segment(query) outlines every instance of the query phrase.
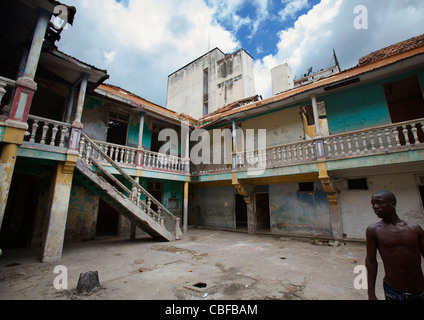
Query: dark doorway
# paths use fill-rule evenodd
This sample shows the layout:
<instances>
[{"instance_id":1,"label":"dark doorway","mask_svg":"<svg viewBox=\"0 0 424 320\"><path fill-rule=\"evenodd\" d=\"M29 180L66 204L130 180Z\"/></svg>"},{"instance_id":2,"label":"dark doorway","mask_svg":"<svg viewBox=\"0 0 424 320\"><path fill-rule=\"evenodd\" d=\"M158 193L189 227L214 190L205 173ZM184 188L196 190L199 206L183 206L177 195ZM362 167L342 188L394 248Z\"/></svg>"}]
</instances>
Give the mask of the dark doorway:
<instances>
[{"instance_id":1,"label":"dark doorway","mask_svg":"<svg viewBox=\"0 0 424 320\"><path fill-rule=\"evenodd\" d=\"M127 141L127 137L128 127L129 116L123 113L111 112L109 118L107 138L107 142L119 145L125 146Z\"/></svg>"},{"instance_id":2,"label":"dark doorway","mask_svg":"<svg viewBox=\"0 0 424 320\"><path fill-rule=\"evenodd\" d=\"M40 181L38 178L22 174L15 172L13 178L9 193L9 195L1 230L0 233L0 248L4 250L12 249L25 248L29 246L33 229L34 219L36 213L40 189Z\"/></svg>"},{"instance_id":3,"label":"dark doorway","mask_svg":"<svg viewBox=\"0 0 424 320\"><path fill-rule=\"evenodd\" d=\"M390 83L384 85L384 90L389 110L392 123L397 123L424 118L424 101L422 87L417 76L413 76ZM424 142L424 132L421 124L419 122L416 126L419 142ZM402 145L406 145L406 140L404 136L402 127L398 127L400 143ZM409 140L411 143L415 141L412 131L412 125L407 126Z\"/></svg>"},{"instance_id":4,"label":"dark doorway","mask_svg":"<svg viewBox=\"0 0 424 320\"><path fill-rule=\"evenodd\" d=\"M423 206L424 209L424 186L419 186L419 189L422 202Z\"/></svg>"},{"instance_id":5,"label":"dark doorway","mask_svg":"<svg viewBox=\"0 0 424 320\"><path fill-rule=\"evenodd\" d=\"M97 217L96 236L119 236L120 214L112 207L102 199L100 199L99 204L98 219Z\"/></svg>"},{"instance_id":6,"label":"dark doorway","mask_svg":"<svg viewBox=\"0 0 424 320\"><path fill-rule=\"evenodd\" d=\"M269 231L270 229L270 220L269 199L269 194L267 193L257 193L259 194L255 194L256 212L256 230L259 231Z\"/></svg>"},{"instance_id":7,"label":"dark doorway","mask_svg":"<svg viewBox=\"0 0 424 320\"><path fill-rule=\"evenodd\" d=\"M424 118L424 100L421 85L417 76L414 76L403 79L384 85L384 90L392 122L397 123L417 119Z\"/></svg>"},{"instance_id":8,"label":"dark doorway","mask_svg":"<svg viewBox=\"0 0 424 320\"><path fill-rule=\"evenodd\" d=\"M247 229L247 205L242 195L236 194L236 201L235 205L236 217L236 229Z\"/></svg>"},{"instance_id":9,"label":"dark doorway","mask_svg":"<svg viewBox=\"0 0 424 320\"><path fill-rule=\"evenodd\" d=\"M151 151L154 152L158 153L160 150L160 148L166 143L163 141L159 141L159 134L162 130L166 129L166 127L157 123L153 123L152 126L152 134L151 147Z\"/></svg>"},{"instance_id":10,"label":"dark doorway","mask_svg":"<svg viewBox=\"0 0 424 320\"><path fill-rule=\"evenodd\" d=\"M163 185L164 184L160 182L148 181L147 184L147 190L158 202L162 203ZM152 201L151 206L151 210L152 208L154 212L157 212L158 208L157 205L155 205Z\"/></svg>"}]
</instances>

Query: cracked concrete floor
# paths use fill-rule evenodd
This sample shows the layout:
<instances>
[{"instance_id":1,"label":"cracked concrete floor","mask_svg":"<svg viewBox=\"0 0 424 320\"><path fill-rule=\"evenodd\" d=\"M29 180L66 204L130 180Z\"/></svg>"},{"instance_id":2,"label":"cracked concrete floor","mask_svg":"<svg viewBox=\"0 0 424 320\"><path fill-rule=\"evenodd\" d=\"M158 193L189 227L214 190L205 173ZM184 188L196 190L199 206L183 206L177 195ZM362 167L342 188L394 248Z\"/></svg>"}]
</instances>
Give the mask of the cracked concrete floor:
<instances>
[{"instance_id":1,"label":"cracked concrete floor","mask_svg":"<svg viewBox=\"0 0 424 320\"><path fill-rule=\"evenodd\" d=\"M60 262L41 264L36 257L38 252L33 250L20 250L5 252L0 259L0 300L7 300L224 300L367 300L366 290L358 290L354 289L355 266L364 264L365 254L365 244L349 242L339 247L311 243L307 240L265 235L250 235L243 233L191 228L181 241L169 243L157 242L149 238L138 238L134 241L123 239L109 239L66 245L63 252L63 258ZM90 294L77 294L75 290L80 274L89 271L98 271L101 287ZM53 283L58 274L54 274L54 268L58 265L66 266L68 273L68 290L55 290ZM380 270L377 282L377 294L380 299L384 298L382 287L382 265L380 260Z\"/></svg>"}]
</instances>

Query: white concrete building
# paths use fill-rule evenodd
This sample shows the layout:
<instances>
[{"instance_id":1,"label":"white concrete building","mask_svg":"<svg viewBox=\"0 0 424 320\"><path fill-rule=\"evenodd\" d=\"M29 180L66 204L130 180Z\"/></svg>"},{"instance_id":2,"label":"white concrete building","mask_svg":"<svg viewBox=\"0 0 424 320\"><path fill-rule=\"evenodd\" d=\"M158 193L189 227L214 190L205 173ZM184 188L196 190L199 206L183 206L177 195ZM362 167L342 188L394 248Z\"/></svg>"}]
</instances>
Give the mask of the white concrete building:
<instances>
[{"instance_id":1,"label":"white concrete building","mask_svg":"<svg viewBox=\"0 0 424 320\"><path fill-rule=\"evenodd\" d=\"M179 113L183 113L198 119L223 107L233 102L243 99L251 97L255 95L255 87L253 65L253 59L245 50L241 49L231 54L224 54L219 48L215 48L172 74L168 78L167 108Z\"/></svg>"}]
</instances>

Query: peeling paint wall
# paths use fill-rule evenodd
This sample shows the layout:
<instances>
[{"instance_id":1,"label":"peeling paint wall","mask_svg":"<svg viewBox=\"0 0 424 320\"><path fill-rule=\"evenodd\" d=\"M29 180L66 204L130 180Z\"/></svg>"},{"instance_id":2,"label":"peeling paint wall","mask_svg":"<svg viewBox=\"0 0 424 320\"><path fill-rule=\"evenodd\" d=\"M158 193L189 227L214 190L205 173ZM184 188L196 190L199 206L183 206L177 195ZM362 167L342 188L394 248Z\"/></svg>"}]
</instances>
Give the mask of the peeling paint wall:
<instances>
[{"instance_id":1,"label":"peeling paint wall","mask_svg":"<svg viewBox=\"0 0 424 320\"><path fill-rule=\"evenodd\" d=\"M257 117L246 120L241 124L244 133L248 129L254 129L257 134L257 129L267 129L267 147L276 146L301 141L305 139L305 134L304 127L301 115L301 111L299 106L293 107L270 113Z\"/></svg>"},{"instance_id":2,"label":"peeling paint wall","mask_svg":"<svg viewBox=\"0 0 424 320\"><path fill-rule=\"evenodd\" d=\"M381 220L374 214L371 205L371 198L373 193L380 190L388 190L394 193L397 199L397 211L401 219L424 226L424 213L422 205L415 175L411 174L389 174L382 176L376 176L362 177L367 179L369 190L349 190L347 186L347 179L340 179L341 192L339 196L340 208L342 216L343 226L343 230L348 239L356 239L365 240L365 234L367 227Z\"/></svg>"},{"instance_id":3,"label":"peeling paint wall","mask_svg":"<svg viewBox=\"0 0 424 320\"><path fill-rule=\"evenodd\" d=\"M67 220L65 236L65 242L77 242L89 240L93 240L95 238L96 230L97 217L99 205L99 196L94 195L81 185L74 179L74 182L72 187Z\"/></svg>"},{"instance_id":4,"label":"peeling paint wall","mask_svg":"<svg viewBox=\"0 0 424 320\"><path fill-rule=\"evenodd\" d=\"M329 205L326 194L320 182L314 182L315 192L311 194L307 193L300 193L298 190L298 184L286 184L270 185L269 190L270 194L271 228L272 233L281 234L303 235L314 236L332 236L329 209Z\"/></svg>"},{"instance_id":5,"label":"peeling paint wall","mask_svg":"<svg viewBox=\"0 0 424 320\"><path fill-rule=\"evenodd\" d=\"M83 131L91 138L95 140L102 141L106 141L107 135L110 108L100 100L92 97L87 97L85 103L83 111L82 120L84 127Z\"/></svg>"},{"instance_id":6,"label":"peeling paint wall","mask_svg":"<svg viewBox=\"0 0 424 320\"><path fill-rule=\"evenodd\" d=\"M235 219L235 198L234 187L224 187L216 188L201 188L197 190L195 195L196 199L196 225L212 227L227 228L236 228Z\"/></svg>"}]
</instances>

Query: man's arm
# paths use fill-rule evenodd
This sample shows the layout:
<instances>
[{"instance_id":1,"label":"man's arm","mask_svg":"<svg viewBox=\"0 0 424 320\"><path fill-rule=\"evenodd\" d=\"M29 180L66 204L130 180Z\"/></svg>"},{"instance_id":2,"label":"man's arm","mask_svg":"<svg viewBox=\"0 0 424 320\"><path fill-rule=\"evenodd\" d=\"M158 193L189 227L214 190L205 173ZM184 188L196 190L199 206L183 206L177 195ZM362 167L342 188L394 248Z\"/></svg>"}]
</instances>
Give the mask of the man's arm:
<instances>
[{"instance_id":1,"label":"man's arm","mask_svg":"<svg viewBox=\"0 0 424 320\"><path fill-rule=\"evenodd\" d=\"M424 231L419 225L415 225L417 226L415 227L419 235L419 246L421 254L424 258Z\"/></svg>"},{"instance_id":2,"label":"man's arm","mask_svg":"<svg viewBox=\"0 0 424 320\"><path fill-rule=\"evenodd\" d=\"M377 254L377 242L375 233L375 229L373 227L369 227L366 232L366 236L367 242L366 246L367 252L366 262L368 285L368 294L369 300L376 300L377 298L375 292L375 287L377 276L378 269Z\"/></svg>"}]
</instances>

